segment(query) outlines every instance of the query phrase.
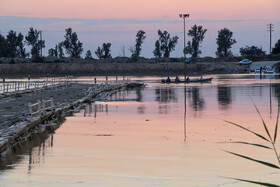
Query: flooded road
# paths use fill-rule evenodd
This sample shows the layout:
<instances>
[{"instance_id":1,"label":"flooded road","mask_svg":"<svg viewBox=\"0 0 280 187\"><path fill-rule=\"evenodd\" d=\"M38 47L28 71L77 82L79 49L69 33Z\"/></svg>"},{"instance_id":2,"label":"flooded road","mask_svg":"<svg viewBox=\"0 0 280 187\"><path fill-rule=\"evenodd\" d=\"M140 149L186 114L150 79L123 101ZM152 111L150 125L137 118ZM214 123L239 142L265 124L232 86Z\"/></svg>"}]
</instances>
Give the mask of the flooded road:
<instances>
[{"instance_id":1,"label":"flooded road","mask_svg":"<svg viewBox=\"0 0 280 187\"><path fill-rule=\"evenodd\" d=\"M158 83L161 77L132 77L132 80L147 81L147 88L123 91L112 96L105 101L96 102L86 106L80 112L66 118L59 128L52 134L41 134L34 136L30 142L1 162L0 169L0 186L126 186L251 186L246 183L236 181L224 177L231 177L280 184L280 171L237 157L222 150L226 150L238 153L277 164L275 157L272 151L246 145L222 143L220 142L243 141L268 145L255 136L225 122L224 120L235 122L261 134L266 135L263 126L252 102L256 104L272 132L274 131L280 92L280 83L279 79L260 78L253 75L214 75L213 82L208 84L162 84ZM275 145L280 148L279 144Z\"/></svg>"}]
</instances>

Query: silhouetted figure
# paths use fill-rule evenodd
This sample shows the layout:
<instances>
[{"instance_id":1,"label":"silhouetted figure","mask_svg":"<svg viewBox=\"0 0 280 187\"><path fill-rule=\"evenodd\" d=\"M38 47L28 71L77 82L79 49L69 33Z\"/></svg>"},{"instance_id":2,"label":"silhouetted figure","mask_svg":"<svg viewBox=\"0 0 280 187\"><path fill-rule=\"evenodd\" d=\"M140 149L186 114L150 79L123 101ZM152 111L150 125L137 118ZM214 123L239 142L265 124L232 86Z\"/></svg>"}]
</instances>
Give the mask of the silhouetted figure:
<instances>
[{"instance_id":1,"label":"silhouetted figure","mask_svg":"<svg viewBox=\"0 0 280 187\"><path fill-rule=\"evenodd\" d=\"M260 70L260 75L262 73L262 69L263 69L261 65Z\"/></svg>"},{"instance_id":2,"label":"silhouetted figure","mask_svg":"<svg viewBox=\"0 0 280 187\"><path fill-rule=\"evenodd\" d=\"M30 81L31 77L32 76L28 75L28 81Z\"/></svg>"},{"instance_id":3,"label":"silhouetted figure","mask_svg":"<svg viewBox=\"0 0 280 187\"><path fill-rule=\"evenodd\" d=\"M171 80L169 76L168 77L166 80L166 82L169 82L170 84Z\"/></svg>"},{"instance_id":4,"label":"silhouetted figure","mask_svg":"<svg viewBox=\"0 0 280 187\"><path fill-rule=\"evenodd\" d=\"M200 80L203 80L203 76L201 74Z\"/></svg>"},{"instance_id":5,"label":"silhouetted figure","mask_svg":"<svg viewBox=\"0 0 280 187\"><path fill-rule=\"evenodd\" d=\"M188 76L186 80L188 83L190 80Z\"/></svg>"},{"instance_id":6,"label":"silhouetted figure","mask_svg":"<svg viewBox=\"0 0 280 187\"><path fill-rule=\"evenodd\" d=\"M179 83L177 82L180 82L180 80L178 76L176 76L175 81L175 82Z\"/></svg>"},{"instance_id":7,"label":"silhouetted figure","mask_svg":"<svg viewBox=\"0 0 280 187\"><path fill-rule=\"evenodd\" d=\"M3 83L5 83L5 78L3 76Z\"/></svg>"}]
</instances>

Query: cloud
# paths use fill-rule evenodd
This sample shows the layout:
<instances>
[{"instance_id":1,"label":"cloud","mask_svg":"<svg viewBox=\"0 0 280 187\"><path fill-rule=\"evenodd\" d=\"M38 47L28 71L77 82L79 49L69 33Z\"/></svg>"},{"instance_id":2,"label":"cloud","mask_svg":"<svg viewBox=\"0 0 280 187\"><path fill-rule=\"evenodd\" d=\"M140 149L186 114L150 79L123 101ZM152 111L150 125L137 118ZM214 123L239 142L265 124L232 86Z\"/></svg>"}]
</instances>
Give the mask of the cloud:
<instances>
[{"instance_id":1,"label":"cloud","mask_svg":"<svg viewBox=\"0 0 280 187\"><path fill-rule=\"evenodd\" d=\"M31 15L33 13L17 13L15 14L24 15Z\"/></svg>"}]
</instances>

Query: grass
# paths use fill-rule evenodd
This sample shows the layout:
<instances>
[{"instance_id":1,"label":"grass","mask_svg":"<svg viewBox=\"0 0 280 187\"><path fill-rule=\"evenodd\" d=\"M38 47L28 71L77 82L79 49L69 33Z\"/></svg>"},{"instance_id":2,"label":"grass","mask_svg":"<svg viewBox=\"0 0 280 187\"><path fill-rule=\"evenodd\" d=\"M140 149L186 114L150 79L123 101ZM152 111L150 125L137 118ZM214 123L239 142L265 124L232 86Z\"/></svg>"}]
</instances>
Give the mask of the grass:
<instances>
[{"instance_id":1,"label":"grass","mask_svg":"<svg viewBox=\"0 0 280 187\"><path fill-rule=\"evenodd\" d=\"M225 122L242 129L248 132L249 133L253 134L263 141L270 144L267 147L266 145L253 143L241 141L229 142L224 142L227 143L232 143L243 144L256 147L263 149L267 149L272 151L270 152L275 155L276 162L277 164L266 161L260 160L244 155L224 150L224 151L228 153L247 160L275 169L279 170L280 168L280 159L278 151L275 146L277 139L279 118L280 108L278 104L278 109L275 127L273 133L271 133L268 129L268 127L263 118L259 110L255 104L254 105L254 106L261 120L262 124L264 128L264 135L257 133L238 124L230 121L225 120ZM253 184L257 184L259 185L273 187L275 186L280 187L279 185L261 182L235 178L229 178L236 180Z\"/></svg>"},{"instance_id":2,"label":"grass","mask_svg":"<svg viewBox=\"0 0 280 187\"><path fill-rule=\"evenodd\" d=\"M20 118L16 118L12 120L9 126L11 126L21 121Z\"/></svg>"},{"instance_id":3,"label":"grass","mask_svg":"<svg viewBox=\"0 0 280 187\"><path fill-rule=\"evenodd\" d=\"M15 93L15 98L19 98L23 96L22 95L18 93L16 95Z\"/></svg>"}]
</instances>

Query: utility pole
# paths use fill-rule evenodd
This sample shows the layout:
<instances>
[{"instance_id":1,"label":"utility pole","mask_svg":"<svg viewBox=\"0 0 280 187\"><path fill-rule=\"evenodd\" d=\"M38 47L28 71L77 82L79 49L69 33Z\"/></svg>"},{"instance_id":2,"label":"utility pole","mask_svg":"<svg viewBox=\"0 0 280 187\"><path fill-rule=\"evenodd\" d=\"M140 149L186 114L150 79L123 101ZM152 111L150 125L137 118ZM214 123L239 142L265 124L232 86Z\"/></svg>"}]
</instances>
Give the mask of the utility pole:
<instances>
[{"instance_id":1,"label":"utility pole","mask_svg":"<svg viewBox=\"0 0 280 187\"><path fill-rule=\"evenodd\" d=\"M43 57L42 52L42 30L40 31L40 35L41 47L40 51L41 53L41 57Z\"/></svg>"},{"instance_id":2,"label":"utility pole","mask_svg":"<svg viewBox=\"0 0 280 187\"><path fill-rule=\"evenodd\" d=\"M273 31L274 27L273 29L274 25L270 23L270 24L267 25L269 30L268 30L270 33L270 46L269 51L271 56L271 52L272 38L272 33L274 30Z\"/></svg>"},{"instance_id":3,"label":"utility pole","mask_svg":"<svg viewBox=\"0 0 280 187\"><path fill-rule=\"evenodd\" d=\"M186 35L185 28L185 19L189 17L189 14L179 14L180 17L183 18L184 24L183 22L184 26L184 46L183 50L184 56L184 73L185 83L186 81L186 54L185 50L186 44L186 38L185 33Z\"/></svg>"}]
</instances>

